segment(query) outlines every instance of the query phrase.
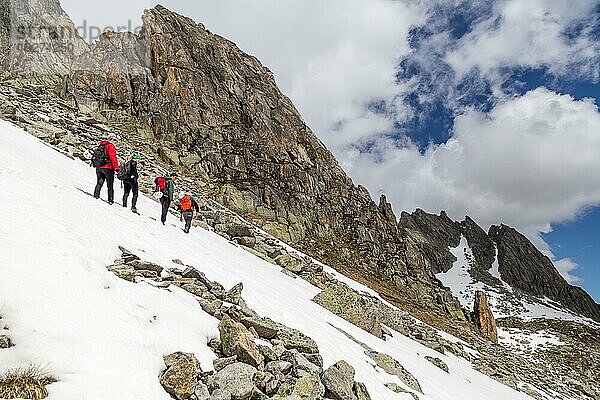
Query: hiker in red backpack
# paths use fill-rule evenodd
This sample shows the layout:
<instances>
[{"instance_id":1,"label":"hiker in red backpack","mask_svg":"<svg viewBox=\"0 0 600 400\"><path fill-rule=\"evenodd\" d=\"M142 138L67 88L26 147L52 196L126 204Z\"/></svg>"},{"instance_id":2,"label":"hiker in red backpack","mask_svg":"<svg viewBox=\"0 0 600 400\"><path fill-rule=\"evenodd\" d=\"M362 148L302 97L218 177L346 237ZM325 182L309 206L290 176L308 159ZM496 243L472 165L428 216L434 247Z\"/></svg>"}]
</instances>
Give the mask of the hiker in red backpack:
<instances>
[{"instance_id":1,"label":"hiker in red backpack","mask_svg":"<svg viewBox=\"0 0 600 400\"><path fill-rule=\"evenodd\" d=\"M181 221L185 220L185 227L183 230L186 234L189 233L194 215L194 211L199 213L199 207L194 197L183 191L179 193L179 203L178 207L180 211L181 215L180 219Z\"/></svg>"},{"instance_id":2,"label":"hiker in red backpack","mask_svg":"<svg viewBox=\"0 0 600 400\"><path fill-rule=\"evenodd\" d=\"M107 182L108 196L109 205L114 203L114 183L115 171L119 171L119 164L117 159L115 146L110 142L115 140L115 134L109 134L106 139L100 142L98 146L94 149L91 161L93 166L96 168L97 183L94 192L94 198L100 198L100 193L105 181Z\"/></svg>"},{"instance_id":3,"label":"hiker in red backpack","mask_svg":"<svg viewBox=\"0 0 600 400\"><path fill-rule=\"evenodd\" d=\"M163 225L165 224L169 208L174 196L174 182L177 175L172 172L168 178L164 177L159 177L155 179L155 197L158 197L160 199L161 207L161 221Z\"/></svg>"}]
</instances>

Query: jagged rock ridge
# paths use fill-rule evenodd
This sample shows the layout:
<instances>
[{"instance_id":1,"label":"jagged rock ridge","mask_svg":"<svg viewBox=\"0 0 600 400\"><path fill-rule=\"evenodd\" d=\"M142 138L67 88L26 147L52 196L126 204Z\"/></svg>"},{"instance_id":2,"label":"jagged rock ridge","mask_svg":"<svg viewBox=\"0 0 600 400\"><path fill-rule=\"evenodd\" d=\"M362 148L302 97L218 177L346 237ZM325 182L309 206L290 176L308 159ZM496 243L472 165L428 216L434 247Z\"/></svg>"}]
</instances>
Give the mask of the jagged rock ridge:
<instances>
[{"instance_id":1,"label":"jagged rock ridge","mask_svg":"<svg viewBox=\"0 0 600 400\"><path fill-rule=\"evenodd\" d=\"M502 281L525 294L539 298L547 297L574 312L600 322L600 306L581 288L568 284L556 269L550 259L542 254L524 235L505 225L491 226L488 234L469 217L460 223L452 221L443 211L439 216L427 213L419 209L412 214L402 213L399 225L419 240L419 246L433 264L438 264L437 272L446 272L456 259L447 248L459 246L461 235L465 237L473 253L473 259L469 272L473 280L504 290L499 279L490 273L497 254L498 270Z\"/></svg>"}]
</instances>

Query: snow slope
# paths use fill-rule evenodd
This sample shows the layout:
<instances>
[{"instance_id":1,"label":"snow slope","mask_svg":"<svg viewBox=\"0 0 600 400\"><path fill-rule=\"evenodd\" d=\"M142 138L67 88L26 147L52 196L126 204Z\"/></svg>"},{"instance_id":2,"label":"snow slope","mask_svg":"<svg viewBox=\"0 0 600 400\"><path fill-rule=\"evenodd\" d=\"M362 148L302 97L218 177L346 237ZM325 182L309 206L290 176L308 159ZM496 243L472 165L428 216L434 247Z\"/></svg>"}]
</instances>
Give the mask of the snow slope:
<instances>
[{"instance_id":1,"label":"snow slope","mask_svg":"<svg viewBox=\"0 0 600 400\"><path fill-rule=\"evenodd\" d=\"M179 221L170 216L166 227L150 217L158 216L159 206L154 200L141 196L138 205L141 217L115 204L111 206L78 190L91 191L95 180L94 170L82 162L70 160L11 124L0 120L0 179L5 189L0 191L0 211L4 221L0 225L0 313L16 346L0 352L0 371L34 362L45 366L60 381L48 387L51 400L100 399L170 399L158 382L158 375L163 366L162 355L177 351L192 352L198 357L204 370L211 370L213 355L205 343L218 335L217 321L202 310L191 295L173 286L169 292L143 283L134 284L119 279L105 269L119 256L118 244L128 248L146 260L176 268L171 260L177 258L196 267L228 288L241 281L244 285L244 299L259 313L301 330L318 342L326 367L343 358L356 368L356 380L366 383L373 399L413 399L409 394L396 394L385 387L384 383L393 382L404 387L400 381L375 367L362 348L334 328L341 328L373 349L395 357L419 380L424 392L420 399L460 400L525 399L529 398L473 370L468 362L451 355L441 355L395 332L393 338L383 341L357 328L311 301L319 290L301 279L292 279L270 264L237 247L218 235L201 229L193 229L190 235L182 234ZM423 359L428 355L442 358L450 368L449 375ZM122 193L117 186L116 199Z\"/></svg>"}]
</instances>

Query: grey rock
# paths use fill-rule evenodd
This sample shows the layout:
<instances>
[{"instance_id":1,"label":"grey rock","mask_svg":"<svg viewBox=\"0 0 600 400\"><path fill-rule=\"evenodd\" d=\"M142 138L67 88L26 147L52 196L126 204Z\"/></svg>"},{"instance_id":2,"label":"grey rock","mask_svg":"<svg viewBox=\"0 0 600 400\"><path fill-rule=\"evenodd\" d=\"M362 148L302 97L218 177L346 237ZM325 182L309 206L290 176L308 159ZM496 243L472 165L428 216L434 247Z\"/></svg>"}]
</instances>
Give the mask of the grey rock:
<instances>
[{"instance_id":1,"label":"grey rock","mask_svg":"<svg viewBox=\"0 0 600 400\"><path fill-rule=\"evenodd\" d=\"M210 386L213 391L213 396L215 390L219 389L230 393L233 400L246 400L250 398L254 389L254 380L257 373L257 369L247 364L238 362L227 366L215 374Z\"/></svg>"},{"instance_id":2,"label":"grey rock","mask_svg":"<svg viewBox=\"0 0 600 400\"><path fill-rule=\"evenodd\" d=\"M292 369L294 376L299 377L305 374L304 372L309 374L318 375L322 374L322 368L310 362L305 356L300 353L295 349L291 349L283 353L280 358L282 361L286 361L292 364Z\"/></svg>"},{"instance_id":3,"label":"grey rock","mask_svg":"<svg viewBox=\"0 0 600 400\"><path fill-rule=\"evenodd\" d=\"M208 400L211 396L209 392L208 387L202 382L198 382L194 391L194 392L190 398L192 400Z\"/></svg>"},{"instance_id":4,"label":"grey rock","mask_svg":"<svg viewBox=\"0 0 600 400\"><path fill-rule=\"evenodd\" d=\"M426 361L427 360L439 368L448 373L449 371L448 365L445 362L438 358L437 357L425 356Z\"/></svg>"},{"instance_id":5,"label":"grey rock","mask_svg":"<svg viewBox=\"0 0 600 400\"><path fill-rule=\"evenodd\" d=\"M324 371L321 378L326 390L328 396L335 400L358 400L353 390L354 388L354 377L355 369L344 361L339 361Z\"/></svg>"},{"instance_id":6,"label":"grey rock","mask_svg":"<svg viewBox=\"0 0 600 400\"><path fill-rule=\"evenodd\" d=\"M404 368L399 362L388 355L373 351L366 351L365 353L376 362L379 367L389 374L397 376L402 382L412 389L422 393L422 390L417 379Z\"/></svg>"},{"instance_id":7,"label":"grey rock","mask_svg":"<svg viewBox=\"0 0 600 400\"><path fill-rule=\"evenodd\" d=\"M242 318L241 323L248 328L254 328L260 337L266 339L272 339L278 334L279 328L277 324L268 318L248 317L246 318Z\"/></svg>"},{"instance_id":8,"label":"grey rock","mask_svg":"<svg viewBox=\"0 0 600 400\"><path fill-rule=\"evenodd\" d=\"M300 352L310 354L319 353L319 349L315 341L298 330L280 325L279 330L277 334L277 338L281 340L286 348L291 349L296 349Z\"/></svg>"},{"instance_id":9,"label":"grey rock","mask_svg":"<svg viewBox=\"0 0 600 400\"><path fill-rule=\"evenodd\" d=\"M0 335L0 349L5 349L9 348L13 346L13 344L11 340L8 336L4 335Z\"/></svg>"},{"instance_id":10,"label":"grey rock","mask_svg":"<svg viewBox=\"0 0 600 400\"><path fill-rule=\"evenodd\" d=\"M241 298L241 294L243 289L243 282L242 284L241 282L237 284L225 294L225 298L224 300L230 303L235 304L239 304Z\"/></svg>"},{"instance_id":11,"label":"grey rock","mask_svg":"<svg viewBox=\"0 0 600 400\"><path fill-rule=\"evenodd\" d=\"M237 356L234 355L229 357L219 358L213 360L213 367L215 371L219 371L227 366L237 362Z\"/></svg>"},{"instance_id":12,"label":"grey rock","mask_svg":"<svg viewBox=\"0 0 600 400\"><path fill-rule=\"evenodd\" d=\"M355 381L354 388L354 393L355 393L358 400L371 400L371 397L364 383L356 382Z\"/></svg>"},{"instance_id":13,"label":"grey rock","mask_svg":"<svg viewBox=\"0 0 600 400\"><path fill-rule=\"evenodd\" d=\"M227 356L236 356L239 361L247 363L255 367L257 367L263 363L264 357L260 352L254 342L254 338L243 325L232 320L229 316L225 316L219 325L220 337L223 353Z\"/></svg>"},{"instance_id":14,"label":"grey rock","mask_svg":"<svg viewBox=\"0 0 600 400\"><path fill-rule=\"evenodd\" d=\"M291 362L280 360L275 360L277 361L272 361L266 364L265 367L265 371L269 372L274 375L277 375L281 373L281 374L286 375L291 371L292 367L293 366Z\"/></svg>"},{"instance_id":15,"label":"grey rock","mask_svg":"<svg viewBox=\"0 0 600 400\"><path fill-rule=\"evenodd\" d=\"M417 394L411 392L404 389L398 385L394 383L386 383L385 386L389 389L396 393L406 393L410 394L413 398L415 400L419 400L419 398Z\"/></svg>"},{"instance_id":16,"label":"grey rock","mask_svg":"<svg viewBox=\"0 0 600 400\"><path fill-rule=\"evenodd\" d=\"M329 285L322 291L313 298L313 301L346 320L377 337L382 338L383 334L381 325L382 313L379 307L377 307L370 301L356 291L352 289L345 284L338 282L338 283Z\"/></svg>"},{"instance_id":17,"label":"grey rock","mask_svg":"<svg viewBox=\"0 0 600 400\"><path fill-rule=\"evenodd\" d=\"M195 391L197 384L197 374L201 371L199 362L193 354L181 353L175 353L164 357L164 359L167 369L161 373L159 380L164 389L171 395L177 399L182 400L187 400Z\"/></svg>"},{"instance_id":18,"label":"grey rock","mask_svg":"<svg viewBox=\"0 0 600 400\"><path fill-rule=\"evenodd\" d=\"M302 400L320 400L324 398L325 392L325 388L320 379L318 375L309 374L305 376L301 377L296 381L291 394L296 396Z\"/></svg>"},{"instance_id":19,"label":"grey rock","mask_svg":"<svg viewBox=\"0 0 600 400\"><path fill-rule=\"evenodd\" d=\"M230 392L226 390L219 389L215 389L212 393L210 399L208 400L232 400L232 396Z\"/></svg>"}]
</instances>

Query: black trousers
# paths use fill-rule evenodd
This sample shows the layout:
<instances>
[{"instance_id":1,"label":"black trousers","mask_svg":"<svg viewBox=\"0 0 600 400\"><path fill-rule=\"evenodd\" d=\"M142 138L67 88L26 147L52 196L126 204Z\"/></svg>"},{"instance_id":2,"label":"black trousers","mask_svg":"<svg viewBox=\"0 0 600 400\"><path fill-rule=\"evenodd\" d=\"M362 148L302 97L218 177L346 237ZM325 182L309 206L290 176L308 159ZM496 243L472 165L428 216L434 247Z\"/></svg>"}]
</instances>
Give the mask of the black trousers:
<instances>
[{"instance_id":1,"label":"black trousers","mask_svg":"<svg viewBox=\"0 0 600 400\"><path fill-rule=\"evenodd\" d=\"M107 185L108 193L108 200L111 204L114 200L114 177L115 173L114 170L107 168L97 168L96 171L97 179L97 183L94 192L94 197L98 198L100 197L100 193L105 181L106 181Z\"/></svg>"},{"instance_id":2,"label":"black trousers","mask_svg":"<svg viewBox=\"0 0 600 400\"><path fill-rule=\"evenodd\" d=\"M123 180L124 193L123 196L123 207L127 207L128 196L131 191L132 194L132 208L135 208L137 202L139 190L138 181L135 179L130 179L128 180Z\"/></svg>"},{"instance_id":3,"label":"black trousers","mask_svg":"<svg viewBox=\"0 0 600 400\"><path fill-rule=\"evenodd\" d=\"M166 196L161 197L160 200L161 205L162 209L161 218L161 222L164 224L166 221L167 216L171 201L170 202L169 196L164 195Z\"/></svg>"},{"instance_id":4,"label":"black trousers","mask_svg":"<svg viewBox=\"0 0 600 400\"><path fill-rule=\"evenodd\" d=\"M191 227L193 216L193 211L184 211L183 210L182 215L185 221L185 226L184 231L188 234Z\"/></svg>"}]
</instances>

